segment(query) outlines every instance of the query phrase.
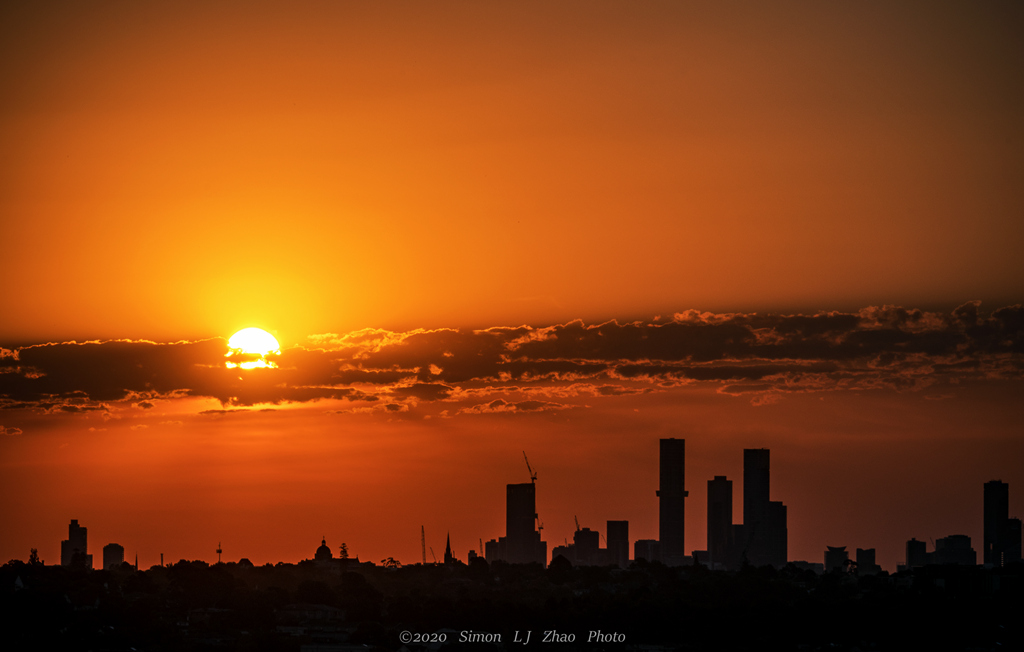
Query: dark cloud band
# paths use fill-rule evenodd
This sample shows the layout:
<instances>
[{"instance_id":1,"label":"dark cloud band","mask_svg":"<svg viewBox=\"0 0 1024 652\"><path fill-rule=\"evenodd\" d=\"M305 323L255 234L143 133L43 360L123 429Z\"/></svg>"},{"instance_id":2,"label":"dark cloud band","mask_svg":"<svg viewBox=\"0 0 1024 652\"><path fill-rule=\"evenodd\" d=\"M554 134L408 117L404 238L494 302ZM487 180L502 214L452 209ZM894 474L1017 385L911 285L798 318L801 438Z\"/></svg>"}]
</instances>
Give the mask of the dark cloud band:
<instances>
[{"instance_id":1,"label":"dark cloud band","mask_svg":"<svg viewBox=\"0 0 1024 652\"><path fill-rule=\"evenodd\" d=\"M1024 374L1024 306L1003 307L985 316L973 301L945 314L897 307L869 307L854 313L827 312L810 315L678 313L671 320L587 325L580 321L546 327L501 327L471 331L444 329L397 333L375 330L313 336L311 346L286 349L276 358L277 369L228 370L225 365L226 342L222 339L164 344L143 341L69 342L0 350L0 407L66 412L107 410L111 402L130 400L143 409L153 406L152 399L194 396L215 398L227 407L329 399L372 403L378 401L390 412L418 402L469 401L463 412L527 412L564 407L558 402L540 400L588 382L594 395L615 396L688 383L714 383L726 394L771 394L856 388L915 389L945 380L1020 379ZM505 400L494 395L528 388L537 394L528 401ZM484 388L492 400L480 402Z\"/></svg>"}]
</instances>

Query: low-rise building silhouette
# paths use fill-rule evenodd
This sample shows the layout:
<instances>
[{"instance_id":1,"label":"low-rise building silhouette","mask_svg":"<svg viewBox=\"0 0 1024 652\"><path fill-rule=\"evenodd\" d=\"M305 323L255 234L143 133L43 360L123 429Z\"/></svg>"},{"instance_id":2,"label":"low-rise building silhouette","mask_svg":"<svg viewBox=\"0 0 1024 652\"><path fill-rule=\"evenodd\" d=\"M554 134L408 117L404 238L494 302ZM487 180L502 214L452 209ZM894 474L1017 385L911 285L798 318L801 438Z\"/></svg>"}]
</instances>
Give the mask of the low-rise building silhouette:
<instances>
[{"instance_id":1,"label":"low-rise building silhouette","mask_svg":"<svg viewBox=\"0 0 1024 652\"><path fill-rule=\"evenodd\" d=\"M860 575L874 575L880 573L882 570L875 560L875 548L865 549L857 548L855 555L857 573Z\"/></svg>"},{"instance_id":2,"label":"low-rise building silhouette","mask_svg":"<svg viewBox=\"0 0 1024 652\"><path fill-rule=\"evenodd\" d=\"M824 566L825 572L841 572L846 570L846 565L849 560L849 556L845 546L834 547L828 545L824 557Z\"/></svg>"},{"instance_id":3,"label":"low-rise building silhouette","mask_svg":"<svg viewBox=\"0 0 1024 652\"><path fill-rule=\"evenodd\" d=\"M333 554L329 546L327 546L325 537L323 537L322 542L315 552L314 557L314 561L323 562L333 560Z\"/></svg>"},{"instance_id":4,"label":"low-rise building silhouette","mask_svg":"<svg viewBox=\"0 0 1024 652\"><path fill-rule=\"evenodd\" d=\"M116 543L110 543L103 547L103 568L107 570L119 567L124 563L124 547Z\"/></svg>"},{"instance_id":5,"label":"low-rise building silhouette","mask_svg":"<svg viewBox=\"0 0 1024 652\"><path fill-rule=\"evenodd\" d=\"M977 565L977 553L971 546L971 538L966 535L950 535L936 540L936 550L930 555L929 563L943 565L948 564Z\"/></svg>"},{"instance_id":6,"label":"low-rise building silhouette","mask_svg":"<svg viewBox=\"0 0 1024 652\"><path fill-rule=\"evenodd\" d=\"M634 561L644 560L650 562L661 562L660 545L659 540L641 539L634 542Z\"/></svg>"}]
</instances>

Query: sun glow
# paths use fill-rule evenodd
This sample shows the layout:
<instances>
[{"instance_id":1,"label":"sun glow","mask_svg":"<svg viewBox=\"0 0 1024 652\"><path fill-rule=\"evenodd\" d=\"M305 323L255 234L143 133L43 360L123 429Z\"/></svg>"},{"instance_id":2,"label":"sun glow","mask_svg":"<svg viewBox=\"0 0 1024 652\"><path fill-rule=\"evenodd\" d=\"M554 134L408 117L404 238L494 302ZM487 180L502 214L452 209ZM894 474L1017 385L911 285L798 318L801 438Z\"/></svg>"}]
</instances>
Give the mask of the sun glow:
<instances>
[{"instance_id":1,"label":"sun glow","mask_svg":"<svg viewBox=\"0 0 1024 652\"><path fill-rule=\"evenodd\" d=\"M272 360L268 360L268 356L280 354L280 346L275 337L266 331L255 327L250 327L241 330L232 335L228 341L229 352L224 356L230 359L226 364L228 368L252 369L257 368L276 368L276 364Z\"/></svg>"}]
</instances>

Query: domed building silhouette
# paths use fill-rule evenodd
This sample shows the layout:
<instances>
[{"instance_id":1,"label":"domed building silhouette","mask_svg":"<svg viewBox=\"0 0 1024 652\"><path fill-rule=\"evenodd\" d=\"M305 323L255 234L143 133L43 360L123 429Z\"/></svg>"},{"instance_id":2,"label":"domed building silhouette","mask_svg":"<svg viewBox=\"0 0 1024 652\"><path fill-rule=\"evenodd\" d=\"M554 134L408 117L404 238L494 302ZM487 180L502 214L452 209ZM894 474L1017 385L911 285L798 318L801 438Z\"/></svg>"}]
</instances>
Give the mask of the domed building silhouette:
<instances>
[{"instance_id":1,"label":"domed building silhouette","mask_svg":"<svg viewBox=\"0 0 1024 652\"><path fill-rule=\"evenodd\" d=\"M334 558L331 549L326 544L326 540L324 536L321 544L317 549L314 556L314 561L328 561Z\"/></svg>"}]
</instances>

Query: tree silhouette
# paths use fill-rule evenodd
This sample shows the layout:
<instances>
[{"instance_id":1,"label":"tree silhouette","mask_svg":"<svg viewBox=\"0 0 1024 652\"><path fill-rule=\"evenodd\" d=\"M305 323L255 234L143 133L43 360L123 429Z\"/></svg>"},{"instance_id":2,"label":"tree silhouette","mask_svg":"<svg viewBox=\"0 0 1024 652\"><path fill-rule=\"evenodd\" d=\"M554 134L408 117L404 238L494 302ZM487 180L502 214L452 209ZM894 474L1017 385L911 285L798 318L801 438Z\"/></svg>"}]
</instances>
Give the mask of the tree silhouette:
<instances>
[{"instance_id":1,"label":"tree silhouette","mask_svg":"<svg viewBox=\"0 0 1024 652\"><path fill-rule=\"evenodd\" d=\"M343 542L340 546L340 551L339 555L341 559L348 559L349 557L347 546L347 544Z\"/></svg>"}]
</instances>

